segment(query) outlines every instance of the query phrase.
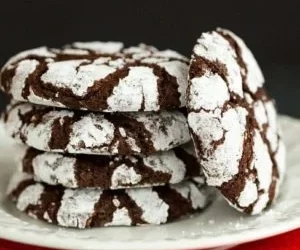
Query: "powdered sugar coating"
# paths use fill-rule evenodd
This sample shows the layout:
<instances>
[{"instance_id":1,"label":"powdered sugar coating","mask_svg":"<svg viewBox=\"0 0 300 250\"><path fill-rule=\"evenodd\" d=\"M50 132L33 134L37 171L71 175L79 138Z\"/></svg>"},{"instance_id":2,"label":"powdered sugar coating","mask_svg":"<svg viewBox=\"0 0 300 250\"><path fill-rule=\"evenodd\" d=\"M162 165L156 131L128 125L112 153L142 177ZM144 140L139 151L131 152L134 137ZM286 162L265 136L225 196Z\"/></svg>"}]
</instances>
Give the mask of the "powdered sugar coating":
<instances>
[{"instance_id":1,"label":"powdered sugar coating","mask_svg":"<svg viewBox=\"0 0 300 250\"><path fill-rule=\"evenodd\" d=\"M227 77L228 89L239 96L243 97L242 82L242 78L240 72L239 66L235 60L235 53L233 49L230 45L228 41L222 37L219 33L214 31L210 33L203 33L201 37L198 39L193 51L195 56L200 56L214 62L216 61L219 63L226 65L230 65L230 67L227 67Z\"/></svg>"},{"instance_id":2,"label":"powdered sugar coating","mask_svg":"<svg viewBox=\"0 0 300 250\"><path fill-rule=\"evenodd\" d=\"M127 189L126 192L129 196L130 198L134 200L137 205L143 210L142 219L146 222L150 224L159 224L166 223L168 217L168 213L169 205L167 204L161 199L160 198L156 192L154 192L150 189Z\"/></svg>"},{"instance_id":3,"label":"powdered sugar coating","mask_svg":"<svg viewBox=\"0 0 300 250\"><path fill-rule=\"evenodd\" d=\"M267 193L263 193L265 194L260 195L253 208L252 214L255 215L261 213L262 210L266 207L268 202L269 202L269 195Z\"/></svg>"},{"instance_id":4,"label":"powdered sugar coating","mask_svg":"<svg viewBox=\"0 0 300 250\"><path fill-rule=\"evenodd\" d=\"M53 222L51 218L50 217L48 212L45 212L43 216L43 219L48 222L51 223Z\"/></svg>"},{"instance_id":5,"label":"powdered sugar coating","mask_svg":"<svg viewBox=\"0 0 300 250\"><path fill-rule=\"evenodd\" d=\"M159 62L166 61L167 58L178 59L182 61L188 61L188 59L184 56L173 50L168 49L160 51L156 48L152 46L141 43L137 46L133 46L128 48L125 48L122 52L127 55L130 55L132 58L140 60L140 58L142 62L154 63Z\"/></svg>"},{"instance_id":6,"label":"powdered sugar coating","mask_svg":"<svg viewBox=\"0 0 300 250\"><path fill-rule=\"evenodd\" d=\"M247 76L246 81L246 83L252 93L256 93L258 89L258 88L262 87L265 81L264 77L260 68L254 56L250 50L246 45L242 39L234 34L234 33L228 30L219 28L218 27L217 31L220 31L225 34L229 34L237 43L241 51L241 55L246 66L248 70L247 74L244 74Z\"/></svg>"},{"instance_id":7,"label":"powdered sugar coating","mask_svg":"<svg viewBox=\"0 0 300 250\"><path fill-rule=\"evenodd\" d=\"M191 92L189 104L194 109L199 109L201 108L211 110L222 107L226 101L228 101L230 97L226 83L219 75L215 75L207 72L204 76L191 79L191 84L189 92Z\"/></svg>"},{"instance_id":8,"label":"powdered sugar coating","mask_svg":"<svg viewBox=\"0 0 300 250\"><path fill-rule=\"evenodd\" d=\"M72 45L74 48L92 51L96 53L107 54L113 54L119 52L120 52L123 47L123 43L119 42L107 42L94 41L90 42L74 42Z\"/></svg>"},{"instance_id":9,"label":"powdered sugar coating","mask_svg":"<svg viewBox=\"0 0 300 250\"><path fill-rule=\"evenodd\" d=\"M211 198L210 195L213 195L213 192L209 191L208 193L205 189L203 190L199 189L195 184L189 183L190 195L191 202L193 209L197 209L205 207Z\"/></svg>"},{"instance_id":10,"label":"powdered sugar coating","mask_svg":"<svg viewBox=\"0 0 300 250\"><path fill-rule=\"evenodd\" d=\"M268 121L268 126L266 134L267 137L270 142L270 144L272 151L276 151L279 143L280 143L280 139L278 135L278 131L279 129L277 122L277 117L276 110L272 101L270 101L265 104L265 110Z\"/></svg>"},{"instance_id":11,"label":"powdered sugar coating","mask_svg":"<svg viewBox=\"0 0 300 250\"><path fill-rule=\"evenodd\" d=\"M128 213L128 209L127 209L124 207L120 209L118 207L116 210L113 214L113 218L111 222L105 224L104 226L130 226L132 223L132 221Z\"/></svg>"},{"instance_id":12,"label":"powdered sugar coating","mask_svg":"<svg viewBox=\"0 0 300 250\"><path fill-rule=\"evenodd\" d=\"M76 155L65 155L57 153L39 151L19 144L16 156L20 171L32 174L35 180L43 182L52 185L62 185L69 188L88 187L100 187L106 189L117 189L133 187L160 186L169 183L174 184L182 182L185 178L193 177L186 174L192 171L193 175L202 175L200 167L197 163L193 152L187 152L187 155L183 154L188 145L175 149L182 153L178 155L173 150L157 153L147 156L114 156L107 158L107 156L89 156L89 159L75 156ZM85 181L90 175L98 177L93 182ZM188 158L193 157L194 161Z\"/></svg>"},{"instance_id":13,"label":"powdered sugar coating","mask_svg":"<svg viewBox=\"0 0 300 250\"><path fill-rule=\"evenodd\" d=\"M86 228L87 220L93 215L95 203L99 200L102 193L102 190L95 190L91 189L87 190L83 189L66 189L62 198L61 204L57 214L57 222L61 225L67 227L71 227Z\"/></svg>"},{"instance_id":14,"label":"powdered sugar coating","mask_svg":"<svg viewBox=\"0 0 300 250\"><path fill-rule=\"evenodd\" d=\"M97 115L93 113L89 113L80 119L80 120L75 122L72 127L72 131L69 144L66 151L72 153L80 152L81 153L89 153L90 149L98 147L101 147L101 145L106 145L111 143L114 137L114 132L115 128L113 124L107 120L101 115ZM82 141L84 144L86 149L80 149ZM105 151L106 146L104 146Z\"/></svg>"},{"instance_id":15,"label":"powdered sugar coating","mask_svg":"<svg viewBox=\"0 0 300 250\"><path fill-rule=\"evenodd\" d=\"M122 50L122 43L88 42L84 43L78 42L60 49L51 49L44 47L20 53L8 62L1 71L1 85L3 90L12 95L14 99L21 101L28 101L32 103L58 107L64 107L96 111L114 112L143 111L157 111L163 109L172 109L185 106L185 97L187 85L187 73L188 69L187 58L174 51L169 50L161 51L149 46L143 45ZM29 77L34 74L34 78Z\"/></svg>"},{"instance_id":16,"label":"powdered sugar coating","mask_svg":"<svg viewBox=\"0 0 300 250\"><path fill-rule=\"evenodd\" d=\"M16 73L14 77L13 76L11 86L12 90L12 95L15 96L22 96L22 90L25 86L25 82L29 75L34 72L39 63L37 60L24 60L19 63L16 69Z\"/></svg>"},{"instance_id":17,"label":"powdered sugar coating","mask_svg":"<svg viewBox=\"0 0 300 250\"><path fill-rule=\"evenodd\" d=\"M51 187L51 193L49 193L49 186L38 183L29 183L23 186L22 179L26 180L27 176L20 172L16 172L20 181L13 191L18 190L18 192L9 192L10 198L16 201L18 209L27 213L33 218L44 220L50 223L56 223L61 226L70 227L85 228L99 226L127 226L145 224L161 224L190 213L204 209L211 201L211 194L205 191L206 185L197 185L191 181L187 181L172 187L147 188L133 189L114 191L107 191L99 189L63 189L59 186ZM179 199L178 195L183 194L183 189L190 194ZM178 202L185 204L182 208ZM168 198L164 199L167 192ZM53 201L49 204L49 198ZM176 209L176 213L172 212ZM175 209L174 204L177 204ZM136 214L133 215L134 210Z\"/></svg>"},{"instance_id":18,"label":"powdered sugar coating","mask_svg":"<svg viewBox=\"0 0 300 250\"><path fill-rule=\"evenodd\" d=\"M254 168L256 169L257 173L257 178L259 181L259 187L258 185L259 190L263 190L264 192L268 192L268 190L271 184L272 178L272 169L273 165L269 154L267 146L264 143L262 139L260 134L256 131L255 130L254 140L254 144L253 148L254 154Z\"/></svg>"},{"instance_id":19,"label":"powdered sugar coating","mask_svg":"<svg viewBox=\"0 0 300 250\"><path fill-rule=\"evenodd\" d=\"M262 101L256 101L258 102L253 103L253 107L255 115L255 116L257 119L257 120L260 130L263 130L263 126L268 123L268 119L266 110L265 105ZM252 99L251 102L253 101Z\"/></svg>"},{"instance_id":20,"label":"powdered sugar coating","mask_svg":"<svg viewBox=\"0 0 300 250\"><path fill-rule=\"evenodd\" d=\"M78 96L82 96L88 93L87 92L89 87L93 86L94 82L100 79L104 78L115 71L115 68L107 65L103 65L91 64L84 65L84 63L88 63L88 60L71 60L67 61L53 62L48 63L48 69L41 77L41 81L46 84L50 83L54 86L60 88L66 88L71 90L74 95Z\"/></svg>"},{"instance_id":21,"label":"powdered sugar coating","mask_svg":"<svg viewBox=\"0 0 300 250\"><path fill-rule=\"evenodd\" d=\"M130 146L134 152L141 153L142 151L140 147L136 144L136 140L133 138L129 136L128 135L125 139L126 142L129 146L130 144Z\"/></svg>"},{"instance_id":22,"label":"powdered sugar coating","mask_svg":"<svg viewBox=\"0 0 300 250\"><path fill-rule=\"evenodd\" d=\"M113 89L113 93L107 100L108 105L110 110L127 111L130 110L134 111L136 110L140 110L143 102L145 106L145 110L159 110L158 95L158 91L156 83L159 78L154 74L153 69L143 66L141 67L132 67L129 72L128 76L120 80L119 84ZM118 107L122 106L124 110L123 110Z\"/></svg>"},{"instance_id":23,"label":"powdered sugar coating","mask_svg":"<svg viewBox=\"0 0 300 250\"><path fill-rule=\"evenodd\" d=\"M167 49L168 50L158 51L159 50L155 51L154 51L153 55L154 57L163 58L168 58L179 59L183 61L186 61L187 59L186 57L173 50Z\"/></svg>"},{"instance_id":24,"label":"powdered sugar coating","mask_svg":"<svg viewBox=\"0 0 300 250\"><path fill-rule=\"evenodd\" d=\"M186 199L187 198L188 198L190 194L190 190L187 185L183 185L181 182L181 184L174 186L176 185L174 185L170 187L182 196L182 197Z\"/></svg>"},{"instance_id":25,"label":"powdered sugar coating","mask_svg":"<svg viewBox=\"0 0 300 250\"><path fill-rule=\"evenodd\" d=\"M188 121L198 155L209 185L218 187L228 202L238 210L251 214L259 213L268 206L276 197L284 172L284 156L283 144L278 131L276 113L273 101L268 96L265 89L263 89L264 77L253 55L241 39L228 30L218 29L214 31L202 34L194 48L190 66L188 91L187 95Z\"/></svg>"},{"instance_id":26,"label":"powdered sugar coating","mask_svg":"<svg viewBox=\"0 0 300 250\"><path fill-rule=\"evenodd\" d=\"M197 186L193 183L184 183L186 182L175 185L177 186L173 185L170 187L175 190L184 198L187 199L189 196L191 199L191 204L193 208L194 209L201 208L205 206L208 203L212 196L214 196L214 192L212 190L204 189L202 190L196 187Z\"/></svg>"},{"instance_id":27,"label":"powdered sugar coating","mask_svg":"<svg viewBox=\"0 0 300 250\"><path fill-rule=\"evenodd\" d=\"M183 105L181 106L185 106L186 98L186 94L188 73L188 67L186 63L181 61L173 61L167 62L169 61L165 62L161 62L157 64L164 68L170 75L175 77L177 79L178 85L178 91L180 95L180 101ZM175 56L173 53L169 53L161 54L162 55L167 55L172 56L176 58L176 56L184 60L184 59L185 58L178 56L175 51Z\"/></svg>"},{"instance_id":28,"label":"powdered sugar coating","mask_svg":"<svg viewBox=\"0 0 300 250\"><path fill-rule=\"evenodd\" d=\"M149 167L153 170L157 172L158 171L165 173L171 174L170 183L178 183L184 179L186 174L186 166L184 162L179 158L175 155L174 151L165 151L167 152L162 152L157 154L148 156L143 159L144 164Z\"/></svg>"},{"instance_id":29,"label":"powdered sugar coating","mask_svg":"<svg viewBox=\"0 0 300 250\"><path fill-rule=\"evenodd\" d=\"M42 155L37 155L32 161L33 172L35 173L35 180L45 182L52 185L56 185L60 184L64 186L71 187L75 187L78 185L75 176L75 170L74 166L76 162L75 158L68 157L64 157L63 155L47 152Z\"/></svg>"},{"instance_id":30,"label":"powdered sugar coating","mask_svg":"<svg viewBox=\"0 0 300 250\"><path fill-rule=\"evenodd\" d=\"M144 124L146 129L151 132L151 139L153 143L154 148L162 148L161 152L162 151L166 151L162 149L166 149L173 148L177 140L187 142L190 140L185 140L190 137L186 135L185 131L188 131L188 126L186 122L186 119L184 115L180 115L176 111L176 119L173 118L174 113L168 112L161 112L160 115L152 118L152 114L141 115L141 113L131 113L129 116ZM165 126L158 126L158 124L162 124L165 123Z\"/></svg>"},{"instance_id":31,"label":"powdered sugar coating","mask_svg":"<svg viewBox=\"0 0 300 250\"><path fill-rule=\"evenodd\" d=\"M165 151L187 142L190 140L186 119L182 113L175 111L171 112L163 111L159 113L133 113L115 114L111 116L99 113L85 113L79 115L72 111L66 110L50 110L42 106L35 106L27 103L22 103L11 107L7 113L6 126L8 134L17 140L37 149L46 151L88 154L128 154L128 149L133 154L148 154L160 151ZM118 120L126 122L126 118L130 122L140 127L146 137L141 139L137 130L130 127L125 130L125 138L116 132L122 125ZM52 145L53 139L59 135L54 131L64 131L60 136L65 139L62 145L62 141L58 141ZM128 148L124 148L120 147L120 142L125 143Z\"/></svg>"},{"instance_id":32,"label":"powdered sugar coating","mask_svg":"<svg viewBox=\"0 0 300 250\"><path fill-rule=\"evenodd\" d=\"M244 189L240 194L238 202L241 207L247 207L256 201L258 197L258 192L256 184L255 185L254 180L251 180L247 179L246 182Z\"/></svg>"},{"instance_id":33,"label":"powdered sugar coating","mask_svg":"<svg viewBox=\"0 0 300 250\"><path fill-rule=\"evenodd\" d=\"M10 58L6 64L5 63L4 68L8 66L8 67L12 64L16 63L16 62L21 60L29 56L36 55L40 57L54 58L55 56L55 54L50 51L49 50L47 47L43 46L44 47L40 47L28 50L21 52L14 56Z\"/></svg>"},{"instance_id":34,"label":"powdered sugar coating","mask_svg":"<svg viewBox=\"0 0 300 250\"><path fill-rule=\"evenodd\" d=\"M140 174L136 173L136 172L133 167L129 167L124 164L123 164L118 167L115 170L111 178L112 188L116 188L120 186L122 186L135 185L141 181L142 177Z\"/></svg>"},{"instance_id":35,"label":"powdered sugar coating","mask_svg":"<svg viewBox=\"0 0 300 250\"><path fill-rule=\"evenodd\" d=\"M283 181L284 174L286 169L286 151L285 146L283 142L284 141L280 141L278 145L278 147L277 151L275 155L275 159L278 165L279 175L282 177L278 180L281 182Z\"/></svg>"},{"instance_id":36,"label":"powdered sugar coating","mask_svg":"<svg viewBox=\"0 0 300 250\"><path fill-rule=\"evenodd\" d=\"M152 53L154 53L158 51L158 49L152 46L150 46L142 43L137 46L132 46L124 49L122 52L127 55L133 55L131 56L135 59L139 59L148 57Z\"/></svg>"},{"instance_id":37,"label":"powdered sugar coating","mask_svg":"<svg viewBox=\"0 0 300 250\"><path fill-rule=\"evenodd\" d=\"M21 194L18 199L17 202L17 208L21 211L25 211L26 208L30 205L38 205L39 203L40 198L44 190L44 188L41 184L37 184L37 185L27 187Z\"/></svg>"},{"instance_id":38,"label":"powdered sugar coating","mask_svg":"<svg viewBox=\"0 0 300 250\"><path fill-rule=\"evenodd\" d=\"M24 135L28 133L26 143L29 145L35 145L35 147L42 150L43 149L47 150L49 147L48 143L52 133L52 126L54 122L54 119L59 119L59 123L62 124L64 119L64 117L71 117L73 116L73 112L66 110L63 110L59 111L51 111L46 114L43 118L44 118L42 122L42 123L35 125L34 122L30 123L28 127L27 128L23 127L22 127L19 135L24 133ZM18 113L14 115L16 115L19 117ZM32 119L34 120L34 116Z\"/></svg>"},{"instance_id":39,"label":"powdered sugar coating","mask_svg":"<svg viewBox=\"0 0 300 250\"><path fill-rule=\"evenodd\" d=\"M9 116L7 116L5 129L9 134L17 139L17 142L22 142L21 138L21 134L25 133L26 135L28 132L27 141L27 145L35 144L36 148L44 148L48 141L51 136L51 127L53 122L53 118L58 116L58 111L51 111L46 114L42 123L35 125L33 116L31 120L32 122L25 130L23 127L21 117L27 113L33 111L33 106L29 104L19 104L21 105L14 104L18 106L15 106L11 111ZM67 117L71 117L73 114L73 112L65 110L62 110L60 114L62 115L57 118ZM45 147L48 148L48 146Z\"/></svg>"},{"instance_id":40,"label":"powdered sugar coating","mask_svg":"<svg viewBox=\"0 0 300 250\"><path fill-rule=\"evenodd\" d=\"M262 132L265 128L266 130L266 136L269 141L271 150L274 150L275 154L274 159L278 172L278 177L273 176L273 163L269 153L269 150L267 146L263 141L260 133L256 129L254 133L254 141L253 150L254 158L250 168L255 169L257 176L247 180L244 189L239 198L239 207L235 208L242 211L241 207L246 207L254 203L252 214L259 214L265 207L271 199L269 192L272 182L277 182L273 199L277 196L279 190L279 186L283 179L285 170L285 148L283 143L278 136L276 121L276 113L272 102L263 103L259 101L254 104L254 111L256 115L259 126ZM273 122L271 116L267 116L268 112L268 107L273 111ZM268 135L271 130L274 140ZM258 179L258 185L255 183Z\"/></svg>"},{"instance_id":41,"label":"powdered sugar coating","mask_svg":"<svg viewBox=\"0 0 300 250\"><path fill-rule=\"evenodd\" d=\"M65 48L60 51L62 54L71 55L87 55L90 53L86 50L80 49L69 48ZM59 52L59 50L55 50L53 51Z\"/></svg>"},{"instance_id":42,"label":"powdered sugar coating","mask_svg":"<svg viewBox=\"0 0 300 250\"><path fill-rule=\"evenodd\" d=\"M203 147L207 149L201 155L202 159L201 164L207 175L207 184L213 186L220 186L225 182L227 182L233 178L238 172L239 163L243 150L243 144L247 111L244 109L239 107L235 109L230 109L221 116L220 115L221 110L217 110L209 112L202 111L189 113L188 118L188 122L192 132L198 136L201 140ZM213 142L225 140L215 148L213 148Z\"/></svg>"}]
</instances>

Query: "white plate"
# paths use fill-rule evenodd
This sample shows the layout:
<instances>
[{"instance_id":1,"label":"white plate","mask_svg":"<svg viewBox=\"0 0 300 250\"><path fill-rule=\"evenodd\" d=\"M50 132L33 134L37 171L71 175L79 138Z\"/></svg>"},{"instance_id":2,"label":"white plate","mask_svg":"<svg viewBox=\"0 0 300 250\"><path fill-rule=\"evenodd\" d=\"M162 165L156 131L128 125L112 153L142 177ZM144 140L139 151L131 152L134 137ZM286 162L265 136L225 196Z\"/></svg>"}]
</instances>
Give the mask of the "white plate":
<instances>
[{"instance_id":1,"label":"white plate","mask_svg":"<svg viewBox=\"0 0 300 250\"><path fill-rule=\"evenodd\" d=\"M5 199L5 189L10 173L14 168L12 161L14 153L11 148L9 139L4 134L2 127L0 127L0 161L1 165L0 172L0 238L31 244L56 248L73 249L158 249L196 249L217 247L227 245L234 245L267 237L278 234L300 227L300 121L287 117L280 118L287 147L288 155L287 163L288 167L287 175L279 198L276 204L262 215L253 217L243 216L227 205L225 201L219 198L203 213L193 217L162 226L157 226L106 228L83 230L78 230L61 228L36 221L17 211L12 203Z\"/></svg>"}]
</instances>

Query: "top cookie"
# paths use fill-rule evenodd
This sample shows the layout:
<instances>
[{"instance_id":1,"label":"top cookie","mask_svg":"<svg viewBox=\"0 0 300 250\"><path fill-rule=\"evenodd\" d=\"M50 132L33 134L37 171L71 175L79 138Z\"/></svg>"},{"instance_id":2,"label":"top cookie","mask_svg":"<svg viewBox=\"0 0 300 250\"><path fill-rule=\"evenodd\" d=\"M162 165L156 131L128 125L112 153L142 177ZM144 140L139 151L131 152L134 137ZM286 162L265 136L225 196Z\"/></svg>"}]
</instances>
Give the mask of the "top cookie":
<instances>
[{"instance_id":1,"label":"top cookie","mask_svg":"<svg viewBox=\"0 0 300 250\"><path fill-rule=\"evenodd\" d=\"M173 109L185 106L185 98L187 83L188 62L185 57L172 50L159 51L154 47L143 45L123 49L122 43L112 42L90 42L82 43L77 42L59 49L54 49L42 47L22 52L11 58L4 66L1 71L0 80L2 90L11 95L15 100L50 106L63 107L95 111L113 112L142 111L156 111L166 109Z\"/></svg>"},{"instance_id":2,"label":"top cookie","mask_svg":"<svg viewBox=\"0 0 300 250\"><path fill-rule=\"evenodd\" d=\"M203 167L209 185L217 186L229 203L241 211L251 214L257 214L270 205L276 196L278 188L283 176L285 166L284 157L284 146L279 134L276 119L276 112L273 101L263 87L264 77L253 55L241 39L228 30L218 29L215 31L202 34L194 48L189 71L189 85L187 94L188 122L200 162Z\"/></svg>"}]
</instances>

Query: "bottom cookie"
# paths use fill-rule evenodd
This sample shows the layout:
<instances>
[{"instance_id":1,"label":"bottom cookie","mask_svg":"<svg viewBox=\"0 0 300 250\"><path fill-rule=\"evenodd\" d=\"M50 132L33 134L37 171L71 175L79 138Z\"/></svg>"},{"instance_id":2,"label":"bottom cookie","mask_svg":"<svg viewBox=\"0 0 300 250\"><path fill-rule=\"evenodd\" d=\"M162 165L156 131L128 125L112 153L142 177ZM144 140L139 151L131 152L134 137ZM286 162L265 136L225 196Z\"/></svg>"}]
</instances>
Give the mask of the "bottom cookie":
<instances>
[{"instance_id":1,"label":"bottom cookie","mask_svg":"<svg viewBox=\"0 0 300 250\"><path fill-rule=\"evenodd\" d=\"M87 228L107 226L133 226L145 224L162 224L203 209L212 201L213 196L213 192L205 183L202 177L192 179L179 184L148 188L125 189L117 190L90 189L86 188L76 189L70 189L59 186L53 186L41 183L35 182L32 176L26 173L16 172L10 182L7 191L8 197L16 203L17 208L32 217L65 227Z\"/></svg>"}]
</instances>

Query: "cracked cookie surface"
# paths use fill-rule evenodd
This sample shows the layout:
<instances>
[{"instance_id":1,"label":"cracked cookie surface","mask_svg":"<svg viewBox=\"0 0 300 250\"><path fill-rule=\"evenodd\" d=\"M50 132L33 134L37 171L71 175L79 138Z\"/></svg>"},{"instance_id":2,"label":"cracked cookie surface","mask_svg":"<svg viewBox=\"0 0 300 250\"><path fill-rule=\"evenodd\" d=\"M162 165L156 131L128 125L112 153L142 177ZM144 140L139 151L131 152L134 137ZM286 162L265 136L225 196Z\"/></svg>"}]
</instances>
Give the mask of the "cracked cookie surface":
<instances>
[{"instance_id":1,"label":"cracked cookie surface","mask_svg":"<svg viewBox=\"0 0 300 250\"><path fill-rule=\"evenodd\" d=\"M66 227L85 228L115 226L132 226L146 224L162 224L203 209L211 202L213 195L209 187L204 184L204 178L200 177L185 181L179 184L147 188L113 190L93 189L89 188L73 189L64 188L61 186L52 186L45 184L35 182L31 175L20 172L16 172L10 181L7 191L8 197L16 203L17 209L26 213L33 218Z\"/></svg>"},{"instance_id":2,"label":"cracked cookie surface","mask_svg":"<svg viewBox=\"0 0 300 250\"><path fill-rule=\"evenodd\" d=\"M153 47L144 45L123 49L122 43L110 42L106 43L100 42L88 42L86 43L75 43L59 49L54 49L42 47L22 52L10 59L1 70L0 85L3 91L9 94L16 100L49 106L64 107L94 111L114 112L153 111L174 109L185 106L185 102L187 83L188 59L172 50L160 51Z\"/></svg>"},{"instance_id":3,"label":"cracked cookie surface","mask_svg":"<svg viewBox=\"0 0 300 250\"><path fill-rule=\"evenodd\" d=\"M97 187L105 189L116 189L153 186L161 186L168 183L175 184L181 182L189 177L201 176L202 172L196 158L192 143L190 143L171 150L157 153L147 156L117 156L76 155L45 152L24 146L18 146L16 149L17 157L17 161L20 171L33 175L36 182L43 182L52 185L61 185L69 188L88 187Z\"/></svg>"},{"instance_id":4,"label":"cracked cookie surface","mask_svg":"<svg viewBox=\"0 0 300 250\"><path fill-rule=\"evenodd\" d=\"M190 64L189 75L189 84L187 94L188 122L197 153L209 185L218 187L223 195L230 204L240 211L251 214L257 214L271 205L277 194L279 187L284 175L285 163L285 149L278 129L276 113L274 103L267 93L263 86L264 82L264 77L254 57L243 41L230 31L222 29L202 34L194 48Z\"/></svg>"},{"instance_id":5,"label":"cracked cookie surface","mask_svg":"<svg viewBox=\"0 0 300 250\"><path fill-rule=\"evenodd\" d=\"M9 106L4 116L6 132L17 141L32 147L43 151L62 152L77 154L127 155L138 154L148 155L161 151L165 151L188 142L190 139L186 118L180 111L141 112L129 113L95 113L53 108L25 103L16 103Z\"/></svg>"}]
</instances>

